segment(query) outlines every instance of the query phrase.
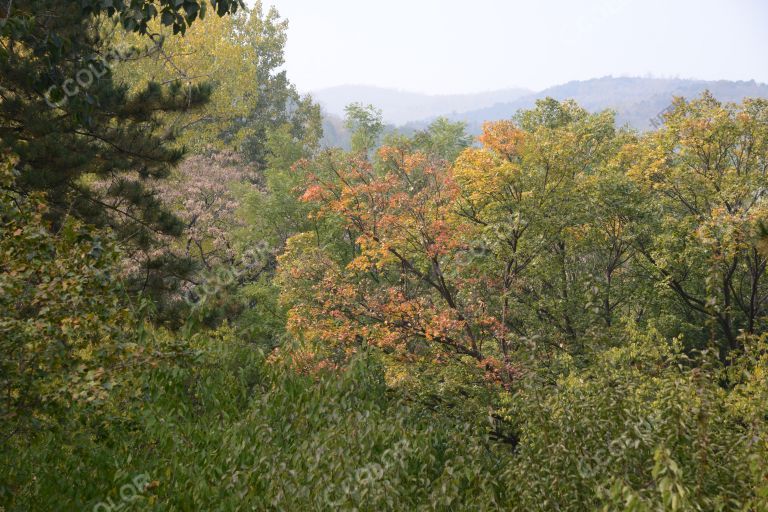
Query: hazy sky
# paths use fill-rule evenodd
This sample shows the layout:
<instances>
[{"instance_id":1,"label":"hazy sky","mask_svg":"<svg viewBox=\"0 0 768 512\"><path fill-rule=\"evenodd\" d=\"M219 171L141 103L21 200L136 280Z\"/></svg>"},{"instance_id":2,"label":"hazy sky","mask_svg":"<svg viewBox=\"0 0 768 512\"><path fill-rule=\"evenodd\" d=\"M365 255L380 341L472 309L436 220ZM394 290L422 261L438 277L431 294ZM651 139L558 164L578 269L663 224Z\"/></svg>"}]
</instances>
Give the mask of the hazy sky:
<instances>
[{"instance_id":1,"label":"hazy sky","mask_svg":"<svg viewBox=\"0 0 768 512\"><path fill-rule=\"evenodd\" d=\"M540 89L566 81L612 75L631 75L713 79L752 79L768 83L768 0L397 0L264 0L265 5L274 5L290 23L287 57L288 74L302 91L343 84L375 85L431 93L474 92L516 86Z\"/></svg>"}]
</instances>

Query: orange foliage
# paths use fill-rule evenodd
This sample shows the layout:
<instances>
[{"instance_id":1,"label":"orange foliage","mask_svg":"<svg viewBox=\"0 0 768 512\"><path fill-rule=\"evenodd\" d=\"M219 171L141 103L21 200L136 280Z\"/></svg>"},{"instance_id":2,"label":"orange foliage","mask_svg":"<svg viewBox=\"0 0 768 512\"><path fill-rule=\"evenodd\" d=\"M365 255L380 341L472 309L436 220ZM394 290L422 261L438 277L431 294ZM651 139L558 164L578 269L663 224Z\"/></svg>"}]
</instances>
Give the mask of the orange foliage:
<instances>
[{"instance_id":1,"label":"orange foliage","mask_svg":"<svg viewBox=\"0 0 768 512\"><path fill-rule=\"evenodd\" d=\"M490 149L504 156L510 160L517 155L519 146L524 141L525 132L516 127L512 121L506 120L491 122L485 122L479 139L485 148Z\"/></svg>"},{"instance_id":2,"label":"orange foliage","mask_svg":"<svg viewBox=\"0 0 768 512\"><path fill-rule=\"evenodd\" d=\"M284 299L292 307L287 326L297 335L322 341L329 350L368 344L409 356L406 349L410 340L424 340L433 352L437 348L483 360L482 340L493 338L497 323L490 320L480 291L493 289L494 283L471 272L468 259L459 257L466 249L474 228L453 212L459 194L449 167L419 152L410 152L394 147L383 147L378 151L379 165L357 157L347 157L330 162L326 168L313 170L302 199L317 204L321 215L339 217L354 243L353 257L343 262L336 261L306 234L293 238L280 262L282 268Z\"/></svg>"}]
</instances>

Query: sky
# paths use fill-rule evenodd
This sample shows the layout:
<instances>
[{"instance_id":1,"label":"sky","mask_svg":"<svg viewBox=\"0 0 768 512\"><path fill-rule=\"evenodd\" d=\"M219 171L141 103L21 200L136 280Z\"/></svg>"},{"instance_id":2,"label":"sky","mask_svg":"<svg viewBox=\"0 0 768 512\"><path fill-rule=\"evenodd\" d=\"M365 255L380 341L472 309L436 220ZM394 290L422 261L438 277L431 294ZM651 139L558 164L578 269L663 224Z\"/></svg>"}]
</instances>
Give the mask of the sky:
<instances>
[{"instance_id":1,"label":"sky","mask_svg":"<svg viewBox=\"0 0 768 512\"><path fill-rule=\"evenodd\" d=\"M286 65L290 79L304 92L342 84L371 85L435 94L468 93L518 87L540 90L563 82L606 76L649 76L709 79L754 80L768 83L768 0L377 0L263 0L264 6L274 5L289 22Z\"/></svg>"}]
</instances>

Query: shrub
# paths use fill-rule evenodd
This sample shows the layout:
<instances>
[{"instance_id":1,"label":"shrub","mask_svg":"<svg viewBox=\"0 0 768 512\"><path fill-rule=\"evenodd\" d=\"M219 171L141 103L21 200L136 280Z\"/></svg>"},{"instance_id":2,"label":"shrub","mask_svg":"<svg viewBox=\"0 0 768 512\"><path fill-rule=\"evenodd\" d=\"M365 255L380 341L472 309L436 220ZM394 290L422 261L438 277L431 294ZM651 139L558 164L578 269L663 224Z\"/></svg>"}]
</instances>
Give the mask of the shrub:
<instances>
[{"instance_id":1,"label":"shrub","mask_svg":"<svg viewBox=\"0 0 768 512\"><path fill-rule=\"evenodd\" d=\"M520 449L510 485L521 510L764 510L768 505L765 494L765 451L768 438L764 422L750 422L747 416L733 405L734 393L725 386L726 370L718 363L713 351L703 353L695 359L685 355L678 344L671 345L651 334L637 335L625 346L606 351L587 369L575 370L551 384L541 383L540 374L530 374L517 394L510 399L509 418L518 424L521 434Z\"/></svg>"}]
</instances>

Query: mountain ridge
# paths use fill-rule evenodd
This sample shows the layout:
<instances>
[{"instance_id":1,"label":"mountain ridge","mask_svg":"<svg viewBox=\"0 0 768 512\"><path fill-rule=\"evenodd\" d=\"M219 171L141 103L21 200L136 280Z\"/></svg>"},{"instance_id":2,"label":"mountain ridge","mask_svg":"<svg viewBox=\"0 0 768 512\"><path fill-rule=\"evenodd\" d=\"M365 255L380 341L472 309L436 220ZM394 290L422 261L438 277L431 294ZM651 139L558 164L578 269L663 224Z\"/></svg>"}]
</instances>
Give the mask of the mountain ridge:
<instances>
[{"instance_id":1,"label":"mountain ridge","mask_svg":"<svg viewBox=\"0 0 768 512\"><path fill-rule=\"evenodd\" d=\"M355 102L373 105L382 110L385 122L397 125L441 115L460 113L491 106L498 103L510 102L536 92L525 88L510 88L463 94L431 94L367 85L341 85L315 90L308 93L329 113L343 118L345 105Z\"/></svg>"},{"instance_id":2,"label":"mountain ridge","mask_svg":"<svg viewBox=\"0 0 768 512\"><path fill-rule=\"evenodd\" d=\"M618 125L627 125L640 130L652 129L654 119L669 106L675 96L691 99L708 90L719 100L725 102L738 102L747 97L759 97L768 98L768 85L754 81L742 81L720 80L712 81L695 79L622 77L607 76L588 80L575 80L551 87L511 102L499 103L492 106L447 116L452 120L467 122L469 132L478 133L482 122L501 119L510 118L519 110L533 107L536 100L551 97L559 100L572 99L588 110L595 111L610 109L616 112ZM431 120L425 119L405 126L415 129L428 125Z\"/></svg>"},{"instance_id":3,"label":"mountain ridge","mask_svg":"<svg viewBox=\"0 0 768 512\"><path fill-rule=\"evenodd\" d=\"M609 109L616 112L617 126L627 125L642 131L650 129L660 113L670 105L675 96L693 99L707 89L719 100L725 102L738 102L747 97L768 98L768 85L754 81L712 80L605 76L586 80L574 80L539 91L522 94L523 89L511 89L473 94L447 95L430 95L371 86L341 86L321 90L311 94L324 109L324 145L348 147L349 137L343 124L344 106L353 102L371 104L382 109L390 130L397 130L407 134L425 128L439 117L446 117L452 121L466 122L468 134L480 134L483 122L510 118L519 110L532 108L538 99L552 97L559 100L572 99L588 110L595 112ZM461 110L462 106L486 102L485 106ZM419 117L424 108L433 109L433 113ZM391 112L396 112L400 122L392 120ZM493 101L498 98L515 98L508 101ZM386 98L383 104L375 100ZM428 103L425 108L419 101ZM434 103L434 97L442 100Z\"/></svg>"}]
</instances>

